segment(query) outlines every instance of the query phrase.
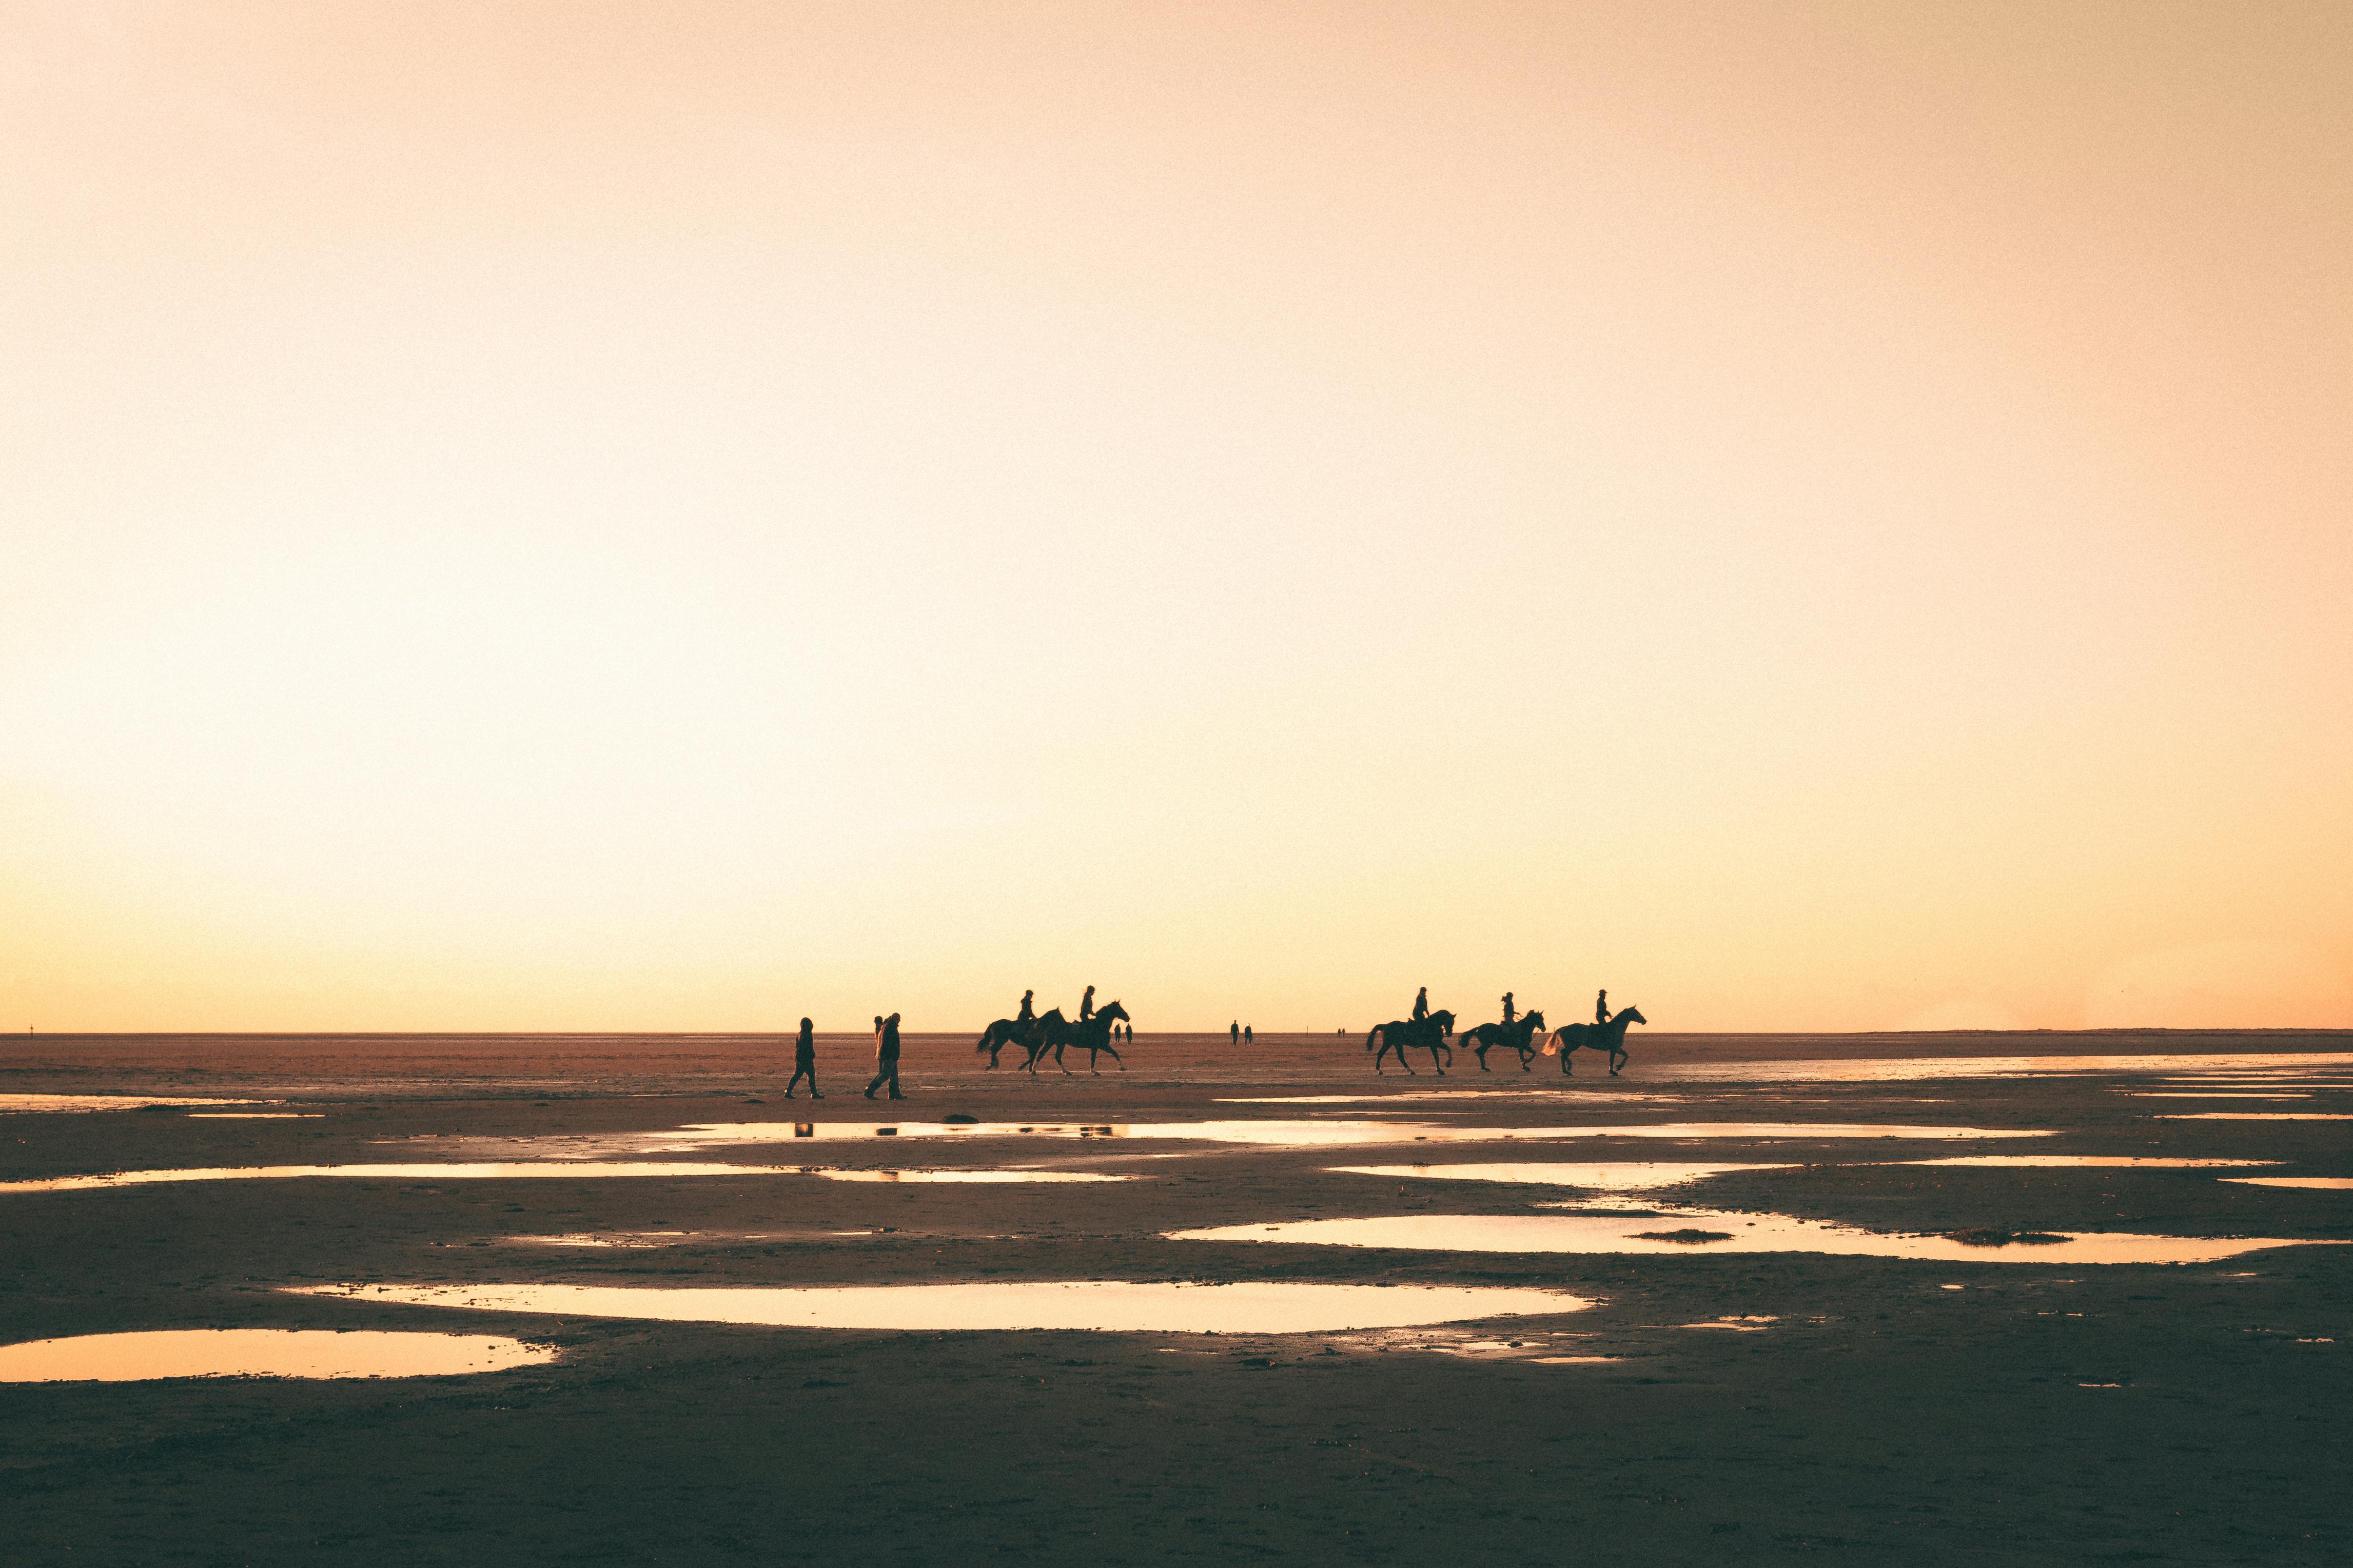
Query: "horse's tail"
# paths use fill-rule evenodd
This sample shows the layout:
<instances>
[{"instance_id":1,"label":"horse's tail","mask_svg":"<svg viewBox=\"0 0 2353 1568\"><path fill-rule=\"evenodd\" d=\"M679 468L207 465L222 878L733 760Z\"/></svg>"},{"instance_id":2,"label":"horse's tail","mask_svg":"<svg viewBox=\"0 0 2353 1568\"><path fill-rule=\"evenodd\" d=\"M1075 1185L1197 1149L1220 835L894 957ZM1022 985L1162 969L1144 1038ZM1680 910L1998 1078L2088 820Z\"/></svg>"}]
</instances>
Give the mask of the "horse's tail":
<instances>
[{"instance_id":1,"label":"horse's tail","mask_svg":"<svg viewBox=\"0 0 2353 1568\"><path fill-rule=\"evenodd\" d=\"M992 1037L996 1035L996 1026L992 1025L982 1032L976 1045L976 1054L988 1050Z\"/></svg>"},{"instance_id":2,"label":"horse's tail","mask_svg":"<svg viewBox=\"0 0 2353 1568\"><path fill-rule=\"evenodd\" d=\"M1377 1042L1381 1039L1384 1026L1376 1026L1367 1033L1365 1043L1365 1048L1368 1050L1375 1049Z\"/></svg>"}]
</instances>

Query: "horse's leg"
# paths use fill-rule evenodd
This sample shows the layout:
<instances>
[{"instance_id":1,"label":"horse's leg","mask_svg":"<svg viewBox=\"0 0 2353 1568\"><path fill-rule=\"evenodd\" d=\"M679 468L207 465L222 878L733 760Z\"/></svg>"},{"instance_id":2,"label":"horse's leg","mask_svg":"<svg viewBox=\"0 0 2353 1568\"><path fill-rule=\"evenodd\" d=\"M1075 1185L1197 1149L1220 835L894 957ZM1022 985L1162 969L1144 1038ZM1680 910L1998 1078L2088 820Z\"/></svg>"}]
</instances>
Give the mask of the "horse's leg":
<instances>
[{"instance_id":1,"label":"horse's leg","mask_svg":"<svg viewBox=\"0 0 2353 1568\"><path fill-rule=\"evenodd\" d=\"M1482 1071L1490 1071L1486 1058L1486 1047L1482 1045L1475 1049L1478 1064ZM1435 1058L1435 1050L1432 1055Z\"/></svg>"}]
</instances>

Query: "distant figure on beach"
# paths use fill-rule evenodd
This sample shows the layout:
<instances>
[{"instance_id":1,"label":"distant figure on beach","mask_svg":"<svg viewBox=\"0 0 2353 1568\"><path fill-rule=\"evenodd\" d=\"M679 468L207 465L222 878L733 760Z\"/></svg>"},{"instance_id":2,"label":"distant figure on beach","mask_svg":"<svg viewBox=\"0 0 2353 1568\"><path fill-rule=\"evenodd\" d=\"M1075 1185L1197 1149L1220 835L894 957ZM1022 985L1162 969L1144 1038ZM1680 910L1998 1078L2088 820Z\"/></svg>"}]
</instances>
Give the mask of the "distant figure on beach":
<instances>
[{"instance_id":1,"label":"distant figure on beach","mask_svg":"<svg viewBox=\"0 0 2353 1568\"><path fill-rule=\"evenodd\" d=\"M1027 1024L1034 1021L1033 1003L1034 990L1025 989L1020 1000L1019 1006L1016 1020L1017 1023Z\"/></svg>"},{"instance_id":2,"label":"distant figure on beach","mask_svg":"<svg viewBox=\"0 0 2353 1568\"><path fill-rule=\"evenodd\" d=\"M1240 1022L1236 1020L1229 1024L1229 1043L1239 1047L1240 1037Z\"/></svg>"},{"instance_id":3,"label":"distant figure on beach","mask_svg":"<svg viewBox=\"0 0 2353 1568\"><path fill-rule=\"evenodd\" d=\"M795 1089L804 1076L807 1079L811 1099L824 1098L818 1089L814 1071L813 1027L811 1019L805 1016L800 1022L795 1047L795 1069L785 1096L788 1099L795 1098Z\"/></svg>"},{"instance_id":4,"label":"distant figure on beach","mask_svg":"<svg viewBox=\"0 0 2353 1568\"><path fill-rule=\"evenodd\" d=\"M1094 1010L1092 999L1096 988L1091 984L1086 987L1079 1008L1079 1021L1085 1022L1092 1016Z\"/></svg>"},{"instance_id":5,"label":"distant figure on beach","mask_svg":"<svg viewBox=\"0 0 2353 1568\"><path fill-rule=\"evenodd\" d=\"M1242 1030L1242 1043L1247 1044L1254 1044L1254 1035L1250 1026L1245 1025Z\"/></svg>"},{"instance_id":6,"label":"distant figure on beach","mask_svg":"<svg viewBox=\"0 0 2353 1568\"><path fill-rule=\"evenodd\" d=\"M886 1018L877 1017L876 1055L877 1073L864 1091L866 1099L873 1099L877 1089L888 1085L888 1099L894 1100L903 1099L899 1081L899 1064L901 1047L899 1027L901 1016L895 1012Z\"/></svg>"},{"instance_id":7,"label":"distant figure on beach","mask_svg":"<svg viewBox=\"0 0 2353 1568\"><path fill-rule=\"evenodd\" d=\"M1605 987L1598 992L1595 1013L1595 1024L1605 1025L1610 1021L1610 1014L1607 1002L1607 992Z\"/></svg>"},{"instance_id":8,"label":"distant figure on beach","mask_svg":"<svg viewBox=\"0 0 2353 1568\"><path fill-rule=\"evenodd\" d=\"M1513 993L1507 991L1501 999L1502 1022L1508 1026L1515 1021L1514 1001Z\"/></svg>"},{"instance_id":9,"label":"distant figure on beach","mask_svg":"<svg viewBox=\"0 0 2353 1568\"><path fill-rule=\"evenodd\" d=\"M1417 1024L1423 1022L1427 1017L1430 1012L1427 995L1427 988L1425 984L1419 989L1412 1007L1411 1021Z\"/></svg>"}]
</instances>

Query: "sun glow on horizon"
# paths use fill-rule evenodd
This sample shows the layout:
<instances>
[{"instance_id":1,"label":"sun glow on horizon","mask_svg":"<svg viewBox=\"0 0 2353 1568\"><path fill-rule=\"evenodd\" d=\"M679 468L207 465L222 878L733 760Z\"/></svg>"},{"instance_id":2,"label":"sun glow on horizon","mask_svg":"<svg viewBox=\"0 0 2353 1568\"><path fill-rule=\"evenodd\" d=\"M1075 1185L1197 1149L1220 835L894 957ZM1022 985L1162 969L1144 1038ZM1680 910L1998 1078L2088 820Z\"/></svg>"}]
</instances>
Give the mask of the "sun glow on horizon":
<instances>
[{"instance_id":1,"label":"sun glow on horizon","mask_svg":"<svg viewBox=\"0 0 2353 1568\"><path fill-rule=\"evenodd\" d=\"M348 10L57 7L5 22L0 363L0 1021L64 1029L761 1029L892 1011L940 1029L1100 987L1150 1029L1359 1027L1402 1011L1418 984L1477 1019L1504 990L1570 1022L1603 985L1671 1030L2353 1024L2353 16L2338 6L668 6L639 12L518 3Z\"/></svg>"}]
</instances>

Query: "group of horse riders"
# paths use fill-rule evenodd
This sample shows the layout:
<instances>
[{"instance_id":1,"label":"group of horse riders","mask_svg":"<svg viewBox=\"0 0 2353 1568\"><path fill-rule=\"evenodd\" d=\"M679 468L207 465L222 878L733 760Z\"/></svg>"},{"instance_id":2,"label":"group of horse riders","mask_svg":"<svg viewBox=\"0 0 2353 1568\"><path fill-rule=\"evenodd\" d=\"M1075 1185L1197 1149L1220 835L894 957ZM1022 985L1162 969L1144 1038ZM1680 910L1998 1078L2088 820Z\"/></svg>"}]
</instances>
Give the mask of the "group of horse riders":
<instances>
[{"instance_id":1,"label":"group of horse riders","mask_svg":"<svg viewBox=\"0 0 2353 1568\"><path fill-rule=\"evenodd\" d=\"M1071 1045L1089 1050L1090 1069L1093 1071L1098 1053L1108 1054L1124 1069L1124 1063L1113 1043L1125 1025L1125 1039L1133 1041L1132 1021L1117 999L1098 1009L1094 1003L1095 986L1086 986L1075 1022L1065 1017L1059 1007L1039 1016L1035 1010L1033 989L1024 990L1015 1017L994 1020L980 1037L976 1052L988 1054L990 1070L998 1066L998 1055L1006 1045L1019 1045L1027 1052L1022 1067L1034 1074L1038 1060L1050 1049L1057 1067L1061 1066L1063 1050Z\"/></svg>"},{"instance_id":2,"label":"group of horse riders","mask_svg":"<svg viewBox=\"0 0 2353 1568\"><path fill-rule=\"evenodd\" d=\"M1411 1021L1417 1024L1424 1022L1430 1016L1426 985L1419 988L1411 1014ZM1608 991L1604 988L1597 992L1594 1024L1604 1026L1610 1022L1611 1015L1607 1000ZM1514 993L1506 991L1501 998L1502 1023L1508 1027L1516 1022Z\"/></svg>"},{"instance_id":3,"label":"group of horse riders","mask_svg":"<svg viewBox=\"0 0 2353 1568\"><path fill-rule=\"evenodd\" d=\"M1392 1051L1409 1075L1413 1070L1405 1053L1409 1045L1430 1049L1433 1068L1442 1077L1452 1052L1449 1040L1455 1037L1453 1014L1430 1008L1426 985L1418 990L1409 1018L1377 1026L1366 1036L1366 1048L1373 1051L1376 1072L1384 1071L1382 1061ZM1550 1030L1541 1048L1541 1055L1559 1055L1564 1074L1571 1073L1570 1057L1579 1047L1606 1051L1613 1077L1627 1056L1622 1044L1628 1025L1647 1022L1637 1007L1610 1011L1606 988L1597 993L1593 1024L1572 1024ZM1459 1038L1475 1052L1482 1070L1488 1070L1487 1051L1499 1045L1514 1049L1525 1072L1539 1049L1533 1037L1546 1026L1541 1010L1518 1013L1513 994L1506 992L1501 999L1502 1023L1483 1024L1464 1031Z\"/></svg>"}]
</instances>

